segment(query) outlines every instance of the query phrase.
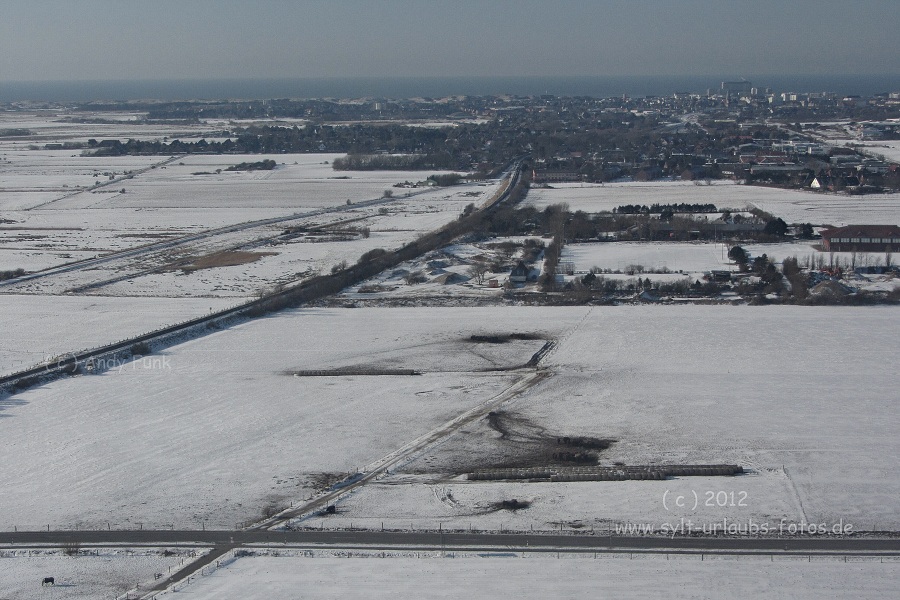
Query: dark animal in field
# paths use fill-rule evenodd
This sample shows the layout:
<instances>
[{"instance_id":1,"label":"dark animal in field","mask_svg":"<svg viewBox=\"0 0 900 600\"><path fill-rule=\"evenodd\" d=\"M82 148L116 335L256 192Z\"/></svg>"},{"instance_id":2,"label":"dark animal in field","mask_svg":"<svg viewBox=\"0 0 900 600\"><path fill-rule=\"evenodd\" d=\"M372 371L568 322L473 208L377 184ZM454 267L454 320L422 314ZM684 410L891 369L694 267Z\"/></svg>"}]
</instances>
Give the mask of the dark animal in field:
<instances>
[{"instance_id":1,"label":"dark animal in field","mask_svg":"<svg viewBox=\"0 0 900 600\"><path fill-rule=\"evenodd\" d=\"M55 585L55 581L54 577L45 577L42 582L41 586L51 586Z\"/></svg>"}]
</instances>

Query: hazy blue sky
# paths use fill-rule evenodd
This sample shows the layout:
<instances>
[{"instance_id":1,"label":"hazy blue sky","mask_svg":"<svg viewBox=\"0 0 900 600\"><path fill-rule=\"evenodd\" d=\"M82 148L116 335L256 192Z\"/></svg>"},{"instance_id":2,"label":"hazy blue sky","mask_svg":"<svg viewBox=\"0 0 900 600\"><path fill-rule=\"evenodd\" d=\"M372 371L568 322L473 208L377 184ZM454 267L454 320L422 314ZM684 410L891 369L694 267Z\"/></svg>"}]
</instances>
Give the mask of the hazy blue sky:
<instances>
[{"instance_id":1,"label":"hazy blue sky","mask_svg":"<svg viewBox=\"0 0 900 600\"><path fill-rule=\"evenodd\" d=\"M399 76L643 75L900 73L900 0L563 0L552 2L533 0L329 0L0 0L0 80L144 79Z\"/></svg>"}]
</instances>

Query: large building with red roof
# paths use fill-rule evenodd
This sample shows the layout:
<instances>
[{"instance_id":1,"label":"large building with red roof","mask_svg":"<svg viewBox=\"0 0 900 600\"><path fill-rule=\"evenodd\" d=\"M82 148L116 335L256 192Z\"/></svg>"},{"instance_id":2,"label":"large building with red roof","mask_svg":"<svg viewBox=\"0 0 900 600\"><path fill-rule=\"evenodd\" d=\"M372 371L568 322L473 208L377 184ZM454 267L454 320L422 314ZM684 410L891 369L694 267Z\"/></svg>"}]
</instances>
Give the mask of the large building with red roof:
<instances>
[{"instance_id":1,"label":"large building with red roof","mask_svg":"<svg viewBox=\"0 0 900 600\"><path fill-rule=\"evenodd\" d=\"M825 251L854 252L882 252L889 251L893 253L900 251L900 227L893 225L850 225L822 231L823 244Z\"/></svg>"}]
</instances>

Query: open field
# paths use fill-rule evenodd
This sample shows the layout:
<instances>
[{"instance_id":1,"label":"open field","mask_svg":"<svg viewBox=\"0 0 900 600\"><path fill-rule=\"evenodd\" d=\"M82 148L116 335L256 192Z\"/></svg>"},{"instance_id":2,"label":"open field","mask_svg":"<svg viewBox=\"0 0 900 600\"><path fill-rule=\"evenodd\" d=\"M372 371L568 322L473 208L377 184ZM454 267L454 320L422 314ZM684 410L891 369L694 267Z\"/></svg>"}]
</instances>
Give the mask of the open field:
<instances>
[{"instance_id":1,"label":"open field","mask_svg":"<svg viewBox=\"0 0 900 600\"><path fill-rule=\"evenodd\" d=\"M59 551L28 551L24 550L0 552L0 589L5 597L20 600L45 600L49 598L63 598L77 600L95 600L101 598L116 598L139 585L145 588L152 584L156 573L166 573L183 563L188 551L172 551L166 556L161 550L133 549L99 549L96 554L82 550L79 556L67 556ZM45 587L40 584L48 576L55 577L55 586Z\"/></svg>"},{"instance_id":2,"label":"open field","mask_svg":"<svg viewBox=\"0 0 900 600\"><path fill-rule=\"evenodd\" d=\"M251 296L266 287L322 272L344 261L354 263L363 253L378 247L395 248L456 218L468 203L481 204L497 190L498 181L440 189L420 188L415 190L392 188L395 183L425 179L427 173L398 171L336 172L330 168L336 154L271 155L279 164L273 171L227 171L228 166L268 158L256 155L185 156L174 160L157 156L152 164L141 158L146 169L107 186L83 191L61 189L50 199L42 188L0 188L0 207L5 207L0 224L0 270L39 270L191 235L210 229L273 218L280 220L202 238L159 253L150 249L127 259L112 261L97 268L73 270L48 278L4 285L3 292L35 294L88 293L93 295L166 296ZM57 168L76 186L86 184L77 179L114 169L117 176L136 166L101 157L54 157L43 151L23 150L9 157L4 172L10 178L23 169L37 176ZM268 252L259 262L220 267L213 272L186 275L182 267L212 254L235 251ZM371 237L281 236L287 227L367 229ZM21 201L21 194L40 193L40 205ZM397 198L379 200L386 189Z\"/></svg>"},{"instance_id":3,"label":"open field","mask_svg":"<svg viewBox=\"0 0 900 600\"><path fill-rule=\"evenodd\" d=\"M507 388L518 377L497 368L514 367L527 361L543 342L529 339L500 345L473 343L466 336L486 330L483 324L433 323L434 313L378 312L362 311L293 311L197 339L159 356L121 365L105 374L61 381L8 398L0 422L10 455L19 456L0 467L6 485L0 496L6 526L37 527L49 520L54 527L97 526L103 524L194 527L231 527L243 520L260 518L268 506L286 506L325 487ZM294 371L340 367L419 370L423 375L306 377L291 376Z\"/></svg>"},{"instance_id":4,"label":"open field","mask_svg":"<svg viewBox=\"0 0 900 600\"><path fill-rule=\"evenodd\" d=\"M892 308L699 307L316 309L290 311L201 338L104 374L59 381L8 398L0 425L9 451L0 472L7 484L0 495L6 527L91 527L101 524L190 527L225 526L261 516L268 506L285 506L308 497L324 484L378 459L502 391L522 376L504 369L522 364L550 337L560 344L543 362L553 375L506 405L497 421L481 419L407 462L390 477L344 498L327 525L368 524L495 528L502 523L515 528L598 527L630 519L660 523L685 515L665 511L661 499L666 488L748 492L747 505L700 511L697 519L852 523L856 529L898 528L897 444L891 418L898 377L882 367L895 348ZM686 478L675 481L508 484L468 482L455 477L476 468L547 461L559 435L616 440L598 455L602 464L739 464L750 472L739 478ZM296 377L292 372L338 368L417 370L423 375ZM532 499L531 507L506 515L490 506L506 496ZM508 343L472 342L470 335L534 334ZM771 331L779 331L779 352L770 352Z\"/></svg>"},{"instance_id":5,"label":"open field","mask_svg":"<svg viewBox=\"0 0 900 600\"><path fill-rule=\"evenodd\" d=\"M563 249L561 260L573 262L576 271L588 271L595 267L623 271L632 265L641 265L647 270L659 270L680 271L696 274L715 269L736 270L736 266L727 258L727 248L722 244L708 243L615 242L603 243L579 243L567 244Z\"/></svg>"},{"instance_id":6,"label":"open field","mask_svg":"<svg viewBox=\"0 0 900 600\"><path fill-rule=\"evenodd\" d=\"M693 182L670 181L597 184L555 184L552 189L536 189L530 192L526 203L542 209L548 205L566 203L572 211L581 210L587 212L611 211L618 206L632 204L644 205L677 203L712 203L718 208L741 210L754 207L764 210L791 223L811 223L815 225L880 224L896 224L900 198L899 194L882 194L859 196L820 193L735 184L716 180L712 185L697 185Z\"/></svg>"},{"instance_id":7,"label":"open field","mask_svg":"<svg viewBox=\"0 0 900 600\"><path fill-rule=\"evenodd\" d=\"M125 188L126 194L94 193L87 191L48 205L58 209L93 208L199 208L275 208L293 211L344 204L347 200L356 201L380 197L385 190L400 182L422 180L431 173L399 171L370 171L362 172L336 171L331 168L331 162L342 154L299 154L237 155L190 155L181 157L172 163L116 185L114 189ZM256 162L268 159L275 160L278 166L273 170L229 171L224 170L243 162ZM80 158L86 161L104 159Z\"/></svg>"},{"instance_id":8,"label":"open field","mask_svg":"<svg viewBox=\"0 0 900 600\"><path fill-rule=\"evenodd\" d=\"M123 296L250 296L269 286L328 271L340 262L355 263L363 253L376 248L393 249L414 240L420 235L455 219L468 203L493 193L496 183L464 186L447 189L422 190L414 196L381 200L366 206L337 205L329 212L319 208L306 213L290 213L274 222L251 224L229 231L200 236L176 247L151 248L89 269L74 269L47 277L3 284L3 291L29 294L70 293ZM100 232L83 227L72 234L59 230L53 234L70 245L77 236L85 236L92 245L101 245L111 237L117 246L136 243L165 242L165 237L148 240L114 229ZM251 251L265 254L258 261L189 273L184 268L207 256L235 251ZM31 238L40 232L9 231L10 237L16 236L19 243L16 252L23 253L29 248L43 256L42 248L51 244L43 239L36 249ZM246 208L242 220L254 218L254 211ZM291 228L301 228L297 234L290 233ZM97 234L102 240L90 240ZM199 233L183 231L182 235Z\"/></svg>"},{"instance_id":9,"label":"open field","mask_svg":"<svg viewBox=\"0 0 900 600\"><path fill-rule=\"evenodd\" d=\"M33 296L0 294L0 322L3 334L0 338L0 375L19 371L66 354L99 346L149 332L167 325L194 318L231 306L234 301L209 298L174 299L162 298L112 298L49 296L37 299Z\"/></svg>"},{"instance_id":10,"label":"open field","mask_svg":"<svg viewBox=\"0 0 900 600\"><path fill-rule=\"evenodd\" d=\"M590 309L506 310L504 314L547 326L561 315L581 315L582 323L567 332L543 364L555 374L508 404L499 424L483 421L416 459L391 477L359 491L339 504L339 514L325 518L329 525L397 526L468 528L551 529L559 525L605 529L618 522L648 522L659 526L685 515L701 525L726 519L746 523L851 522L858 529L898 527L897 485L892 476L896 443L890 430L891 400L900 381L883 370L881 360L894 349L893 309L840 309L712 307L643 307L599 308ZM546 464L558 438L565 435L617 440L598 455L602 464L739 464L749 473L737 478L691 478L654 482L543 484L471 482L454 478L456 474L493 466ZM664 510L663 497L665 490L746 492L752 500L740 506L713 506L685 514ZM499 502L513 498L532 502L526 510L500 510ZM768 351L771 331L779 331L779 352ZM848 412L847 402L861 408Z\"/></svg>"},{"instance_id":11,"label":"open field","mask_svg":"<svg viewBox=\"0 0 900 600\"><path fill-rule=\"evenodd\" d=\"M883 598L891 595L900 581L900 565L896 562L863 561L845 564L834 559L779 559L773 563L759 558L671 557L654 556L620 557L564 557L531 554L524 558L499 553L441 558L434 554L419 558L410 555L385 558L324 556L306 557L263 556L242 558L178 590L177 596L192 600L210 600L227 597L254 600L293 598L301 590L304 598L392 599L399 598L515 597L525 600L549 598L663 597L677 599L710 597L710 585L715 585L715 598L782 597L788 589L792 598Z\"/></svg>"}]
</instances>

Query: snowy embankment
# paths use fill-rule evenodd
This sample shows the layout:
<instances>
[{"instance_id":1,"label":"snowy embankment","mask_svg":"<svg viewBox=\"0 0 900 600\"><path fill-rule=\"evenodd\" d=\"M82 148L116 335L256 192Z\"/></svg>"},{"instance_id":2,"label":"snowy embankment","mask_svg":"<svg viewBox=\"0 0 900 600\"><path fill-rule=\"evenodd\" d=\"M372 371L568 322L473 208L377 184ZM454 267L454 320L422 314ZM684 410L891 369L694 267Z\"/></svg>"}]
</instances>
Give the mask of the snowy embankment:
<instances>
[{"instance_id":1,"label":"snowy embankment","mask_svg":"<svg viewBox=\"0 0 900 600\"><path fill-rule=\"evenodd\" d=\"M81 351L116 342L229 307L234 304L233 300L209 298L178 299L166 298L131 298L10 295L0 294L0 323L3 334L0 338L0 375L17 372L73 352Z\"/></svg>"}]
</instances>

